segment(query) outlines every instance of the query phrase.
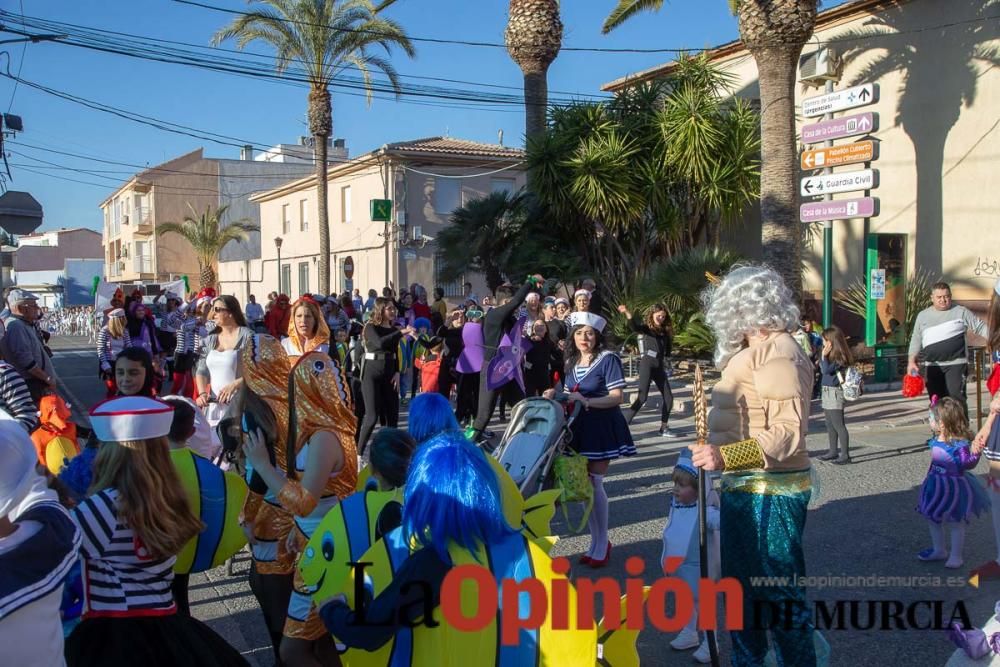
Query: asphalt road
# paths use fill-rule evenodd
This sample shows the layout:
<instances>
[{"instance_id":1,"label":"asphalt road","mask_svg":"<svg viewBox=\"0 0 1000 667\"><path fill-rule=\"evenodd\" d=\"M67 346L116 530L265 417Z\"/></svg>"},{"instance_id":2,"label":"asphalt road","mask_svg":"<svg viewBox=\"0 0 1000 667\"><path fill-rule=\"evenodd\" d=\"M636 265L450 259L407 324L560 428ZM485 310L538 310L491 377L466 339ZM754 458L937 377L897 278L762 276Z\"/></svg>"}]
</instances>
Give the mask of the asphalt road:
<instances>
[{"instance_id":1,"label":"asphalt road","mask_svg":"<svg viewBox=\"0 0 1000 667\"><path fill-rule=\"evenodd\" d=\"M857 463L841 467L815 461L821 480L821 505L808 513L805 540L808 576L830 578L828 587L812 586L809 598L833 609L838 601L878 601L874 612L862 603L851 628L850 606L844 606L845 627L822 631L831 648L830 665L891 665L902 661L923 665L944 665L953 650L944 632L931 629L880 629L882 610L902 605L904 621L909 604L940 600L943 617L939 622L946 626L956 604L963 604L973 624L982 625L992 614L1000 592L997 582L984 582L978 589L962 581L967 570L996 555L989 515L972 521L967 528L964 570L948 570L940 563L921 563L914 555L930 544L926 523L914 510L929 459L925 449L900 454L900 449L924 443L929 435L925 426L889 427L884 415L877 427L852 428L852 452ZM611 500L610 515L614 560L600 575L625 580L624 561L629 556L640 556L649 564L659 561L663 525L669 500L670 473L679 449L692 442L693 426L689 418L672 422L686 437L672 441L658 436L658 397L653 396L633 426L639 456L614 462L605 483ZM254 665L269 666L272 662L262 619L247 585L248 557L243 553L236 561L233 577L222 568L191 578L192 611L241 650ZM56 367L74 408L88 407L103 398L103 389L97 379L95 353L84 339L62 339L54 342ZM638 646L643 665L693 665L689 652L676 652L668 646L672 636L648 628L639 635ZM562 537L552 554L570 556L577 576L589 576L574 560L588 547L588 535L571 535L558 512L552 528ZM818 455L826 450L826 436L821 415L813 414L808 440L810 452ZM932 605L916 605L917 624L935 623ZM722 637L723 664L728 664L729 640ZM891 582L863 581L877 576L898 578ZM946 586L948 577L962 577L958 586ZM644 578L649 584L658 576L648 568ZM873 612L874 628L866 628ZM940 577L940 585L926 578Z\"/></svg>"}]
</instances>

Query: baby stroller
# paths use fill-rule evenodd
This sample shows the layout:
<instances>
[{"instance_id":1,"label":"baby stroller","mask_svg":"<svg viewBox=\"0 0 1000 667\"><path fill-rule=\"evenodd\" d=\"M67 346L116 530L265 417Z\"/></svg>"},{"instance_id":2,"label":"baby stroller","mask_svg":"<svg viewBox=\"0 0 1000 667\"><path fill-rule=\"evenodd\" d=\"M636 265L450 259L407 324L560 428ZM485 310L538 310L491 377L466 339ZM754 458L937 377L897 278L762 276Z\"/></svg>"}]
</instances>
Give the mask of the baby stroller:
<instances>
[{"instance_id":1,"label":"baby stroller","mask_svg":"<svg viewBox=\"0 0 1000 667\"><path fill-rule=\"evenodd\" d=\"M568 416L565 407L565 395L557 395L556 400L539 397L529 397L519 402L513 409L510 422L500 443L492 454L512 478L525 498L542 490L556 457L561 454L571 438L570 426L579 409L579 404L575 404L573 411Z\"/></svg>"}]
</instances>

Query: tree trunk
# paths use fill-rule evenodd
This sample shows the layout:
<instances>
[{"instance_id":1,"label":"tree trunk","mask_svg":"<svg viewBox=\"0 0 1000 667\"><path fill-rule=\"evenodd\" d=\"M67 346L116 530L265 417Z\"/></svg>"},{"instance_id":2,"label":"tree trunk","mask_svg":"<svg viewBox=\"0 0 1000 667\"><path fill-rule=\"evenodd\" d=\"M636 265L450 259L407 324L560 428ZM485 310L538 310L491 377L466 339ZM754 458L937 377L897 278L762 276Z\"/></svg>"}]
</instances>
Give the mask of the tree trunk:
<instances>
[{"instance_id":1,"label":"tree trunk","mask_svg":"<svg viewBox=\"0 0 1000 667\"><path fill-rule=\"evenodd\" d=\"M200 287L203 289L208 287L215 288L216 286L216 272L211 264L202 266L199 277L200 283Z\"/></svg>"},{"instance_id":2,"label":"tree trunk","mask_svg":"<svg viewBox=\"0 0 1000 667\"><path fill-rule=\"evenodd\" d=\"M327 297L331 292L330 249L330 235L328 201L327 162L327 140L332 132L332 111L329 90L325 89L311 89L309 95L309 122L314 142L314 153L317 181L317 197L319 240L318 281L318 293Z\"/></svg>"},{"instance_id":3,"label":"tree trunk","mask_svg":"<svg viewBox=\"0 0 1000 667\"><path fill-rule=\"evenodd\" d=\"M545 70L538 72L524 72L524 81L525 115L526 138L529 142L537 137L544 136L546 129L547 97L547 74Z\"/></svg>"},{"instance_id":4,"label":"tree trunk","mask_svg":"<svg viewBox=\"0 0 1000 667\"><path fill-rule=\"evenodd\" d=\"M797 186L799 159L796 147L795 118L795 91L798 62L802 47L797 44L765 46L754 50L753 55L758 65L761 102L761 187L762 248L764 260L782 276L797 302L801 299L802 282L801 251L801 225L798 214L799 199Z\"/></svg>"}]
</instances>

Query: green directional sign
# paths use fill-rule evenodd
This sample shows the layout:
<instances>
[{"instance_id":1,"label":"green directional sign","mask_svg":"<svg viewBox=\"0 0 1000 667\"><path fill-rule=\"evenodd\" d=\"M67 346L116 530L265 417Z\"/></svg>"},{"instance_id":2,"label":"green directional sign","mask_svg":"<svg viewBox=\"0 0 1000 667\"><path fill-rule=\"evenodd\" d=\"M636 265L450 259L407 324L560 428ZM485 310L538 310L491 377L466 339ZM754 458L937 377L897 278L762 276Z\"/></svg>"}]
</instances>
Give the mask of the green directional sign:
<instances>
[{"instance_id":1,"label":"green directional sign","mask_svg":"<svg viewBox=\"0 0 1000 667\"><path fill-rule=\"evenodd\" d=\"M387 222L391 220L392 210L392 201L388 199L372 199L370 202L371 221L376 221Z\"/></svg>"}]
</instances>

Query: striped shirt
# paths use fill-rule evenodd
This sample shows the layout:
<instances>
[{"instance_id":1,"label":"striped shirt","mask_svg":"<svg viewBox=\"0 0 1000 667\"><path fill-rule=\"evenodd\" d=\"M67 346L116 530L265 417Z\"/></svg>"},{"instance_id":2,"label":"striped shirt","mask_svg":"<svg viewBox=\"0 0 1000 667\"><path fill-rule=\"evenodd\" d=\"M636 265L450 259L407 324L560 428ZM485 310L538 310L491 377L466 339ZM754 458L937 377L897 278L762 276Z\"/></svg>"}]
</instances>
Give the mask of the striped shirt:
<instances>
[{"instance_id":1,"label":"striped shirt","mask_svg":"<svg viewBox=\"0 0 1000 667\"><path fill-rule=\"evenodd\" d=\"M13 366L0 360L0 408L16 419L30 434L38 425L37 409L26 384L20 373Z\"/></svg>"},{"instance_id":2,"label":"striped shirt","mask_svg":"<svg viewBox=\"0 0 1000 667\"><path fill-rule=\"evenodd\" d=\"M85 617L108 616L115 617L168 615L176 612L171 590L175 556L159 559L150 557L132 530L118 519L116 504L118 493L116 489L105 489L87 498L73 510L73 514L83 533L81 552L84 562Z\"/></svg>"},{"instance_id":3,"label":"striped shirt","mask_svg":"<svg viewBox=\"0 0 1000 667\"><path fill-rule=\"evenodd\" d=\"M112 336L107 326L103 326L99 333L97 340L97 348L99 360L102 367L106 364L112 366L116 358L121 351L126 348L131 347L131 340L130 335L126 329L122 338L116 338Z\"/></svg>"},{"instance_id":4,"label":"striped shirt","mask_svg":"<svg viewBox=\"0 0 1000 667\"><path fill-rule=\"evenodd\" d=\"M173 334L183 325L185 317L184 313L178 309L177 309L165 314L161 320L160 329L165 332Z\"/></svg>"},{"instance_id":5,"label":"striped shirt","mask_svg":"<svg viewBox=\"0 0 1000 667\"><path fill-rule=\"evenodd\" d=\"M199 324L197 320L193 318L188 320L183 321L176 331L176 341L175 354L192 353L199 354L201 350L203 340L206 335L205 327Z\"/></svg>"},{"instance_id":6,"label":"striped shirt","mask_svg":"<svg viewBox=\"0 0 1000 667\"><path fill-rule=\"evenodd\" d=\"M962 305L955 305L947 310L941 311L932 306L920 312L915 321L908 353L911 357L920 354L927 366L945 366L967 364L967 351L966 332L971 331L982 338L987 336L986 324Z\"/></svg>"}]
</instances>

